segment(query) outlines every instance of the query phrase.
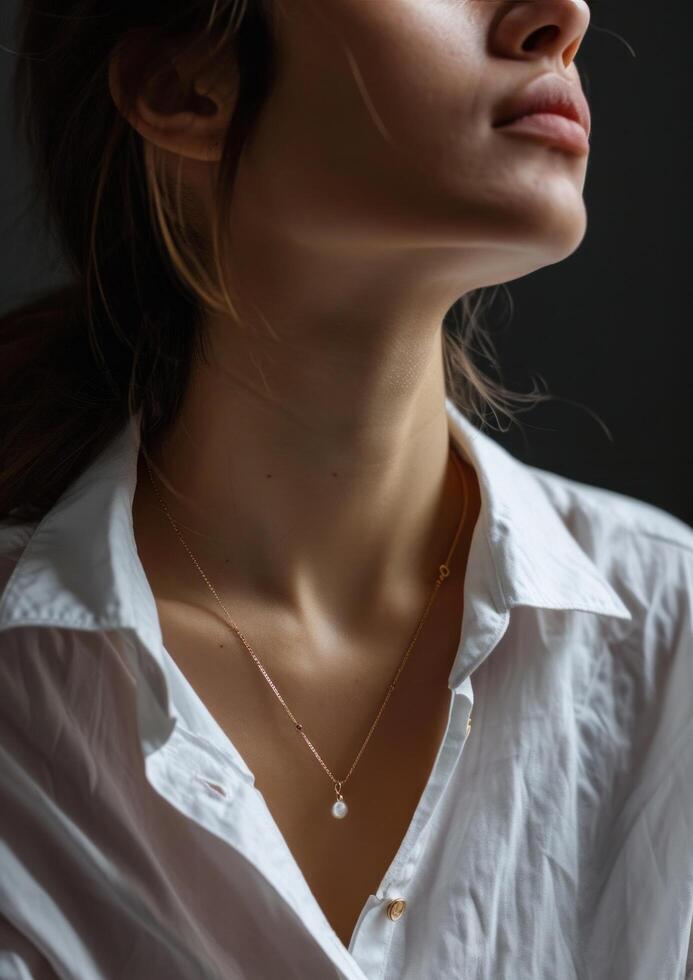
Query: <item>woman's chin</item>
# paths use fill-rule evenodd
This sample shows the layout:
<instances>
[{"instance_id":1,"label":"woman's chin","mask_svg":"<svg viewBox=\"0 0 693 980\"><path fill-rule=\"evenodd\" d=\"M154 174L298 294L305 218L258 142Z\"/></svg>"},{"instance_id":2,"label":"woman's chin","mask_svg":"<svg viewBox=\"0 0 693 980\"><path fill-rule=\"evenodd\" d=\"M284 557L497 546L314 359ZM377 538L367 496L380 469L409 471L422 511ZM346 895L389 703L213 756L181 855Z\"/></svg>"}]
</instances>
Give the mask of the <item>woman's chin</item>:
<instances>
[{"instance_id":1,"label":"woman's chin","mask_svg":"<svg viewBox=\"0 0 693 980\"><path fill-rule=\"evenodd\" d=\"M542 264L558 262L572 255L579 247L584 239L588 224L588 216L584 200L574 188L564 188L562 194L543 193L539 195L535 193L531 199L517 200L514 207L507 210L499 221L503 226L506 235L517 242L521 249L526 246L528 252L537 254L539 258L545 260Z\"/></svg>"}]
</instances>

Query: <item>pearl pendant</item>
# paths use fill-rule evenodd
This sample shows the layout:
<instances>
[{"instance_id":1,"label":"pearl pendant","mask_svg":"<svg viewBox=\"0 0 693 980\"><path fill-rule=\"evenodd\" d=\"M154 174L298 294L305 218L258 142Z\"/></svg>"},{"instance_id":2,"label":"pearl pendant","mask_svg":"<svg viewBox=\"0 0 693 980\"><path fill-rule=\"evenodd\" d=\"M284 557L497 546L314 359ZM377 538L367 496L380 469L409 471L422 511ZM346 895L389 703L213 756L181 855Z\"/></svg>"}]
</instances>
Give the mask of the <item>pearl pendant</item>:
<instances>
[{"instance_id":1,"label":"pearl pendant","mask_svg":"<svg viewBox=\"0 0 693 980\"><path fill-rule=\"evenodd\" d=\"M348 806L342 799L338 799L332 806L331 810L332 816L338 819L342 819L347 815L348 811Z\"/></svg>"},{"instance_id":2,"label":"pearl pendant","mask_svg":"<svg viewBox=\"0 0 693 980\"><path fill-rule=\"evenodd\" d=\"M332 816L338 819L344 818L348 812L348 806L344 801L341 792L342 781L335 781L334 786L337 798L335 803L332 805L331 812Z\"/></svg>"}]
</instances>

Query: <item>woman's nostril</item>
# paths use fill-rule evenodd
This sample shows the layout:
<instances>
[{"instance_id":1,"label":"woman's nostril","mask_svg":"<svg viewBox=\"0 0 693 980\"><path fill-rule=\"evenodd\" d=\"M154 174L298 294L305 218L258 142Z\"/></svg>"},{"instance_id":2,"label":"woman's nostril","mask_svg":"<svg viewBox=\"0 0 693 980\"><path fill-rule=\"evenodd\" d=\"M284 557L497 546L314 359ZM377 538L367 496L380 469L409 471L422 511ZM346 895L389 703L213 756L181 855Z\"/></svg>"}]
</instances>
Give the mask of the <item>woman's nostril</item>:
<instances>
[{"instance_id":1,"label":"woman's nostril","mask_svg":"<svg viewBox=\"0 0 693 980\"><path fill-rule=\"evenodd\" d=\"M553 25L549 25L538 29L531 34L522 45L522 51L531 51L535 49L539 43L547 40L551 42L560 34L560 28Z\"/></svg>"}]
</instances>

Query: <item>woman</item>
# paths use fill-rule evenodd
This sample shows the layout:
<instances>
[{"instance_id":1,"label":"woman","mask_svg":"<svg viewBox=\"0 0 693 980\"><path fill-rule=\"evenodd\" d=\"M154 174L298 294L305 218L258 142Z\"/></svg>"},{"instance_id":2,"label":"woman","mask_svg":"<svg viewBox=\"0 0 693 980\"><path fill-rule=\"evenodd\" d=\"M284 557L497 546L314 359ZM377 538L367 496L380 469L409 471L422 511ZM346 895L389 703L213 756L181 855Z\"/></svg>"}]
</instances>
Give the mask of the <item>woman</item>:
<instances>
[{"instance_id":1,"label":"woman","mask_svg":"<svg viewBox=\"0 0 693 980\"><path fill-rule=\"evenodd\" d=\"M307 0L67 2L22 7L17 98L49 212L74 270L74 284L5 319L3 396L0 774L0 975L4 978L242 978L668 980L691 976L693 757L691 746L693 532L674 517L641 502L521 464L472 424L474 412L508 405L508 395L471 364L479 292L572 255L584 236L589 117L575 60L590 19L584 0L505 2ZM467 323L457 334L446 315L462 297Z\"/></svg>"}]
</instances>

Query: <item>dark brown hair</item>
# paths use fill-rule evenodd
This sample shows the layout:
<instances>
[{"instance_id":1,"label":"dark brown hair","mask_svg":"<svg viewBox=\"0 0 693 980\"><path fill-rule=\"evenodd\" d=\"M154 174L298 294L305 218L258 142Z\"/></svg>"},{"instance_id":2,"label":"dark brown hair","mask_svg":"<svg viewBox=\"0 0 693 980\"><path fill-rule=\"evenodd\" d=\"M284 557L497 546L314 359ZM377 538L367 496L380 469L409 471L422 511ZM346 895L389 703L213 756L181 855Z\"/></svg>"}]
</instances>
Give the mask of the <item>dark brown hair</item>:
<instances>
[{"instance_id":1,"label":"dark brown hair","mask_svg":"<svg viewBox=\"0 0 693 980\"><path fill-rule=\"evenodd\" d=\"M0 518L11 523L38 520L135 412L142 409L142 438L145 448L172 423L181 404L193 358L206 356L200 313L205 307L236 315L223 275L228 245L223 216L229 214L237 164L245 142L258 120L275 78L276 53L271 25L275 0L40 0L24 0L19 9L12 96L14 133L26 143L31 158L33 196L69 265L70 284L43 294L0 318ZM238 101L225 138L216 189L217 208L210 242L196 229L177 188L167 181L155 148L141 138L114 105L107 82L110 56L132 32L184 46L202 38L212 43L213 57L228 53L238 67ZM496 353L479 319L489 293L481 289L463 296L446 315L444 355L447 393L464 413L484 418L489 407L511 417L510 400L532 405L548 397L539 393L514 394L482 374L470 358L475 345L493 365ZM161 57L148 57L141 71L153 74L165 67L171 56L162 49ZM124 95L132 106L137 85Z\"/></svg>"}]
</instances>

